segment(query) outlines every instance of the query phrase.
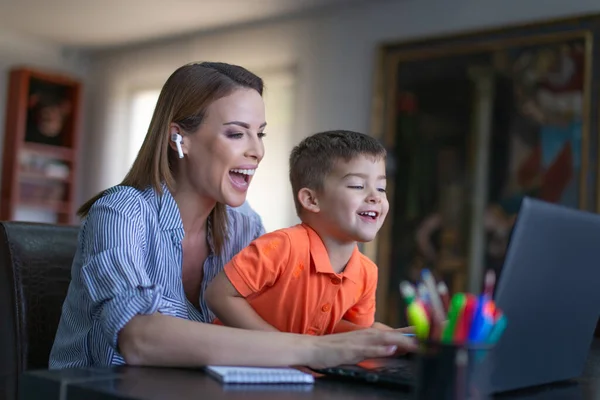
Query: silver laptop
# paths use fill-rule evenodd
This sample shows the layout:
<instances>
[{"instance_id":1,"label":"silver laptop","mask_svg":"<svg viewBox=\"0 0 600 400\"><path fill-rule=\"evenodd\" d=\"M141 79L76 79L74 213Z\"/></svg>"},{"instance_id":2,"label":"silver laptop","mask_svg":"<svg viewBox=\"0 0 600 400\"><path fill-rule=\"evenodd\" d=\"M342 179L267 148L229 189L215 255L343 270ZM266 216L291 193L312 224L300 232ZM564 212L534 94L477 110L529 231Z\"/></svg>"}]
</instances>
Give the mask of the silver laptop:
<instances>
[{"instance_id":1,"label":"silver laptop","mask_svg":"<svg viewBox=\"0 0 600 400\"><path fill-rule=\"evenodd\" d=\"M485 363L490 372L490 392L500 392L575 378L582 375L600 311L600 216L590 213L532 199L524 198L512 235L503 268L495 293L495 302L507 316L508 327Z\"/></svg>"}]
</instances>

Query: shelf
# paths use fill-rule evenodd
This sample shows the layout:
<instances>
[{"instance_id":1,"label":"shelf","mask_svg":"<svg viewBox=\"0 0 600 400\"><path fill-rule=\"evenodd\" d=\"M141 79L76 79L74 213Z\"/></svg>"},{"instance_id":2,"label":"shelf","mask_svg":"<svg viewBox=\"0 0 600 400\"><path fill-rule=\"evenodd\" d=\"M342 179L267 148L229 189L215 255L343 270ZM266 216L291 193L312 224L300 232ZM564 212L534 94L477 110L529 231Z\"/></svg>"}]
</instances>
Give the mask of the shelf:
<instances>
[{"instance_id":1,"label":"shelf","mask_svg":"<svg viewBox=\"0 0 600 400\"><path fill-rule=\"evenodd\" d=\"M53 214L58 224L70 224L74 222L75 214L74 198L79 157L79 138L81 123L81 83L78 79L57 73L24 67L10 69L2 163L2 184L0 188L0 219L9 221L29 215L34 219L49 221L45 214ZM35 102L30 101L33 94L43 99L47 96L54 101L69 105L69 112L63 116L60 139L48 140L28 125L33 123L31 113L37 114L57 103Z\"/></svg>"},{"instance_id":2,"label":"shelf","mask_svg":"<svg viewBox=\"0 0 600 400\"><path fill-rule=\"evenodd\" d=\"M73 155L74 153L72 149L67 147L55 146L43 144L28 142L24 142L22 148L24 151L58 159L65 161L73 161Z\"/></svg>"},{"instance_id":3,"label":"shelf","mask_svg":"<svg viewBox=\"0 0 600 400\"><path fill-rule=\"evenodd\" d=\"M64 177L60 177L50 176L40 173L25 171L19 171L19 176L20 180L35 181L48 181L61 182L70 183L71 180L69 176Z\"/></svg>"},{"instance_id":4,"label":"shelf","mask_svg":"<svg viewBox=\"0 0 600 400\"><path fill-rule=\"evenodd\" d=\"M58 213L66 214L70 213L70 209L69 204L65 202L55 201L30 200L29 200L21 200L18 204L19 207L25 207L41 209Z\"/></svg>"}]
</instances>

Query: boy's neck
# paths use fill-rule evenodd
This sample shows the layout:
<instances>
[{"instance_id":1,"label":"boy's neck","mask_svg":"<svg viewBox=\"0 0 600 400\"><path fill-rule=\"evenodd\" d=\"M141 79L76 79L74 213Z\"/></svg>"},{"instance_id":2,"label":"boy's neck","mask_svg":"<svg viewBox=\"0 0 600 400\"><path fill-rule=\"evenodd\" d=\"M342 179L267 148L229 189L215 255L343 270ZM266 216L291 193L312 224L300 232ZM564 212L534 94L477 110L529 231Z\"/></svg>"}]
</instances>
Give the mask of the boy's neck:
<instances>
[{"instance_id":1,"label":"boy's neck","mask_svg":"<svg viewBox=\"0 0 600 400\"><path fill-rule=\"evenodd\" d=\"M327 251L331 266L333 270L336 274L343 272L351 257L356 246L356 242L354 241L347 242L347 241L342 242L329 235L321 229L315 226L310 225L313 230L319 235Z\"/></svg>"}]
</instances>

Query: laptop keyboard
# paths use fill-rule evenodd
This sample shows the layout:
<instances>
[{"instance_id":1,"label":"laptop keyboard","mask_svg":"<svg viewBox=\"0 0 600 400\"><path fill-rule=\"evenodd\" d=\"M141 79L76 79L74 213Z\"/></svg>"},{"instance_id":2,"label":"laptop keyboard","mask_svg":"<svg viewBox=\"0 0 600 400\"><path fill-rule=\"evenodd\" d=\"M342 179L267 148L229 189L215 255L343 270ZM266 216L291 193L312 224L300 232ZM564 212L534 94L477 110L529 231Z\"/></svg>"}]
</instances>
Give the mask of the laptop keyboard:
<instances>
[{"instance_id":1,"label":"laptop keyboard","mask_svg":"<svg viewBox=\"0 0 600 400\"><path fill-rule=\"evenodd\" d=\"M390 367L383 367L373 370L380 374L391 375L406 380L410 380L415 378L414 370L412 365L402 365L404 366Z\"/></svg>"},{"instance_id":2,"label":"laptop keyboard","mask_svg":"<svg viewBox=\"0 0 600 400\"><path fill-rule=\"evenodd\" d=\"M416 381L416 376L414 367L414 363L409 360L400 360L396 359L393 363L364 362L357 365L350 365L323 369L316 371L326 375L341 377L374 383L379 382L396 385L407 386L412 386Z\"/></svg>"}]
</instances>

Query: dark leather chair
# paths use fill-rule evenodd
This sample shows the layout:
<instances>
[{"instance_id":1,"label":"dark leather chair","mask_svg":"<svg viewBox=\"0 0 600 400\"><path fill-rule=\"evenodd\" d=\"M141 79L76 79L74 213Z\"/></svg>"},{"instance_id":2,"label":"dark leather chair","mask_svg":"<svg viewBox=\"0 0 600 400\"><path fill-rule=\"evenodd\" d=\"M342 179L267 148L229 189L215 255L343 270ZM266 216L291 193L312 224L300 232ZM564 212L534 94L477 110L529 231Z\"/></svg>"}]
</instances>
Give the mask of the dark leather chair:
<instances>
[{"instance_id":1,"label":"dark leather chair","mask_svg":"<svg viewBox=\"0 0 600 400\"><path fill-rule=\"evenodd\" d=\"M18 222L0 222L0 399L16 399L19 374L28 369L48 369L48 360L60 317L62 305L70 282L70 271L77 244L78 227Z\"/></svg>"}]
</instances>

